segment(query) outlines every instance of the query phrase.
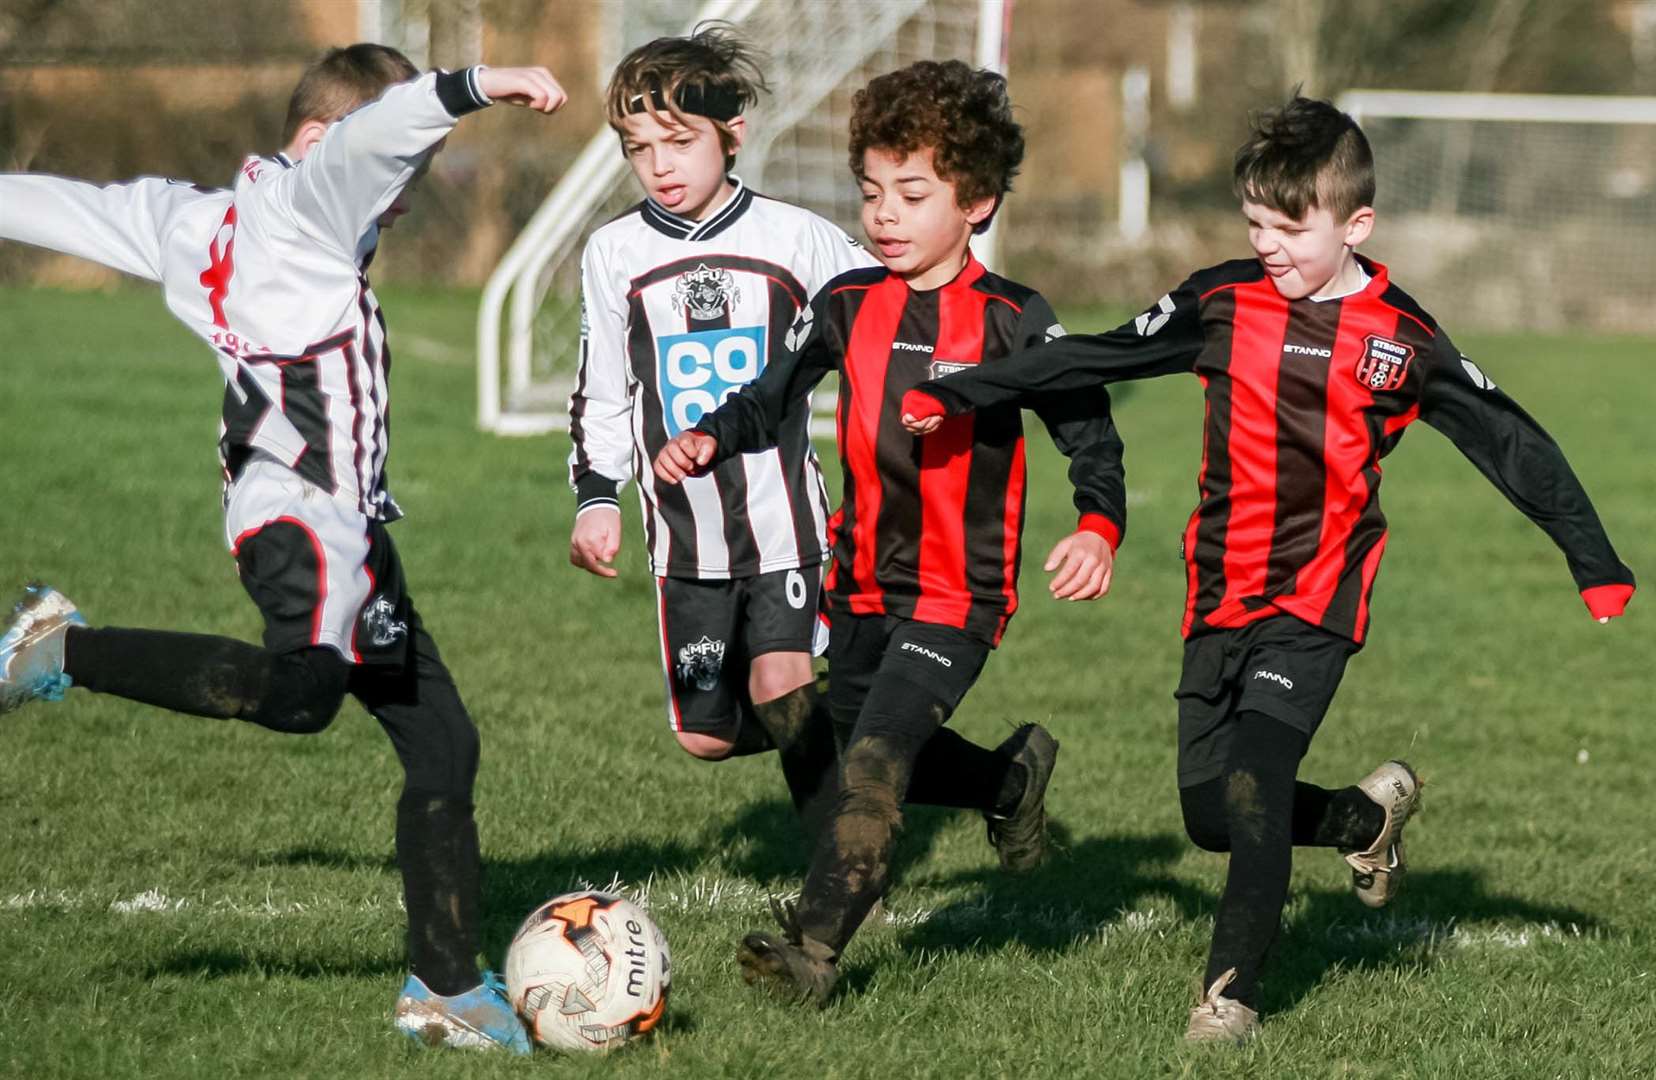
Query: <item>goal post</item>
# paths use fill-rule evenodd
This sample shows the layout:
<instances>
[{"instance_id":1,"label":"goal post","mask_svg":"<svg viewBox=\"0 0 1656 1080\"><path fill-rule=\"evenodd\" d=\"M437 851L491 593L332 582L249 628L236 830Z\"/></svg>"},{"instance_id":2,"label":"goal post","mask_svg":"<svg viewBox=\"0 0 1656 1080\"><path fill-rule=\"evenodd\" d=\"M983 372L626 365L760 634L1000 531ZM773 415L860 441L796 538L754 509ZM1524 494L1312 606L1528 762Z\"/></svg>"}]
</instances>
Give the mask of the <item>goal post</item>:
<instances>
[{"instance_id":1,"label":"goal post","mask_svg":"<svg viewBox=\"0 0 1656 1080\"><path fill-rule=\"evenodd\" d=\"M1427 308L1440 313L1449 325L1513 330L1647 332L1656 328L1648 283L1656 273L1656 97L1351 91L1338 104L1361 124L1373 147L1376 163L1378 227L1369 248Z\"/></svg>"},{"instance_id":2,"label":"goal post","mask_svg":"<svg viewBox=\"0 0 1656 1080\"><path fill-rule=\"evenodd\" d=\"M614 0L601 9L622 30L609 36L625 47L654 36L688 33L696 24L714 19L730 22L762 52L770 91L749 113L750 136L738 158L737 173L756 191L810 208L856 235L859 201L846 164L850 96L872 76L920 59L960 58L1003 71L1010 0L882 0L851 4L840 0L709 0L684 19L685 4L668 9L660 0ZM612 131L606 125L597 130L503 257L484 287L477 323L477 417L480 428L502 434L534 434L564 429L579 347L579 255L590 233L641 198ZM991 265L996 255L994 230L973 241L979 257Z\"/></svg>"}]
</instances>

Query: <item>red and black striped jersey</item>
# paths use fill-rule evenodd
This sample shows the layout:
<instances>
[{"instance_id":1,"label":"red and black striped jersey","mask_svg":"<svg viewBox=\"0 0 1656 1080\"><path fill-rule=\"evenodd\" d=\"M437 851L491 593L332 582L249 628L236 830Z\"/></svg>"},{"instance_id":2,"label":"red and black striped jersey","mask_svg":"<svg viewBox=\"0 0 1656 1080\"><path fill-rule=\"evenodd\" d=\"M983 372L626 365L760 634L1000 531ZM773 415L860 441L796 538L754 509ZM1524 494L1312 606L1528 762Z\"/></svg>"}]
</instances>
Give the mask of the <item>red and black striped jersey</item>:
<instances>
[{"instance_id":1,"label":"red and black striped jersey","mask_svg":"<svg viewBox=\"0 0 1656 1080\"><path fill-rule=\"evenodd\" d=\"M1633 575L1617 556L1588 497L1555 443L1537 423L1456 347L1428 314L1389 280L1384 266L1362 259L1370 280L1360 291L1340 298L1287 300L1278 293L1256 260L1233 261L1198 272L1133 321L1105 334L1071 336L980 371L958 375L920 387L954 414L1131 379L1180 372L1196 374L1207 402L1198 504L1182 536L1189 581L1182 631L1189 636L1285 613L1361 643L1366 635L1371 590L1386 543L1387 525L1379 504L1380 462L1417 417L1444 433L1505 496L1555 540L1594 615L1631 595Z\"/></svg>"},{"instance_id":2,"label":"red and black striped jersey","mask_svg":"<svg viewBox=\"0 0 1656 1080\"><path fill-rule=\"evenodd\" d=\"M817 294L788 335L789 354L696 426L717 440L716 461L772 444L788 404L836 370L841 378L837 414L838 451L844 475L843 503L833 520L829 595L832 608L859 614L889 614L954 627L997 645L1015 608L1025 505L1025 450L1021 415L1016 405L991 409L949 423L922 441L901 426L901 399L910 388L946 372L996 366L1009 355L1063 334L1050 305L1037 292L992 274L973 258L955 279L934 291L916 291L880 266L839 275ZM1118 543L1125 520L1125 491L1119 439L1109 418L1108 399L1101 389L1039 398L1030 402L1072 464L1069 472L1084 525Z\"/></svg>"}]
</instances>

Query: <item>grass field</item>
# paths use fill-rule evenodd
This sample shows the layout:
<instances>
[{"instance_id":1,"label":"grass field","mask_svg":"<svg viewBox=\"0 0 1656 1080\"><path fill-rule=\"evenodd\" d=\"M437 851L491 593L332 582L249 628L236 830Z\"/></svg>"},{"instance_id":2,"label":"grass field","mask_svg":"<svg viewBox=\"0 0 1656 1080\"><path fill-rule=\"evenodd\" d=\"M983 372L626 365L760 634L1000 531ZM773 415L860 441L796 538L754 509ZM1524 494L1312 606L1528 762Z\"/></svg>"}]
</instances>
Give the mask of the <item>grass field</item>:
<instances>
[{"instance_id":1,"label":"grass field","mask_svg":"<svg viewBox=\"0 0 1656 1080\"><path fill-rule=\"evenodd\" d=\"M1372 643L1356 661L1301 774L1343 785L1388 755L1405 754L1427 778L1426 813L1410 828L1411 882L1391 911L1362 909L1333 853L1303 852L1265 995L1266 1033L1241 1052L1181 1046L1225 862L1183 838L1173 780L1173 707L1183 578L1176 537L1193 502L1201 401L1194 379L1138 387L1120 401L1134 514L1110 598L1092 606L1051 603L1041 586L1040 555L1071 524L1061 468L1044 438L1035 438L1024 610L954 723L990 742L1015 721L1043 720L1065 743L1049 802L1063 850L1031 878L1002 878L973 816L911 813L885 921L860 935L845 961L844 995L820 1016L777 1007L740 985L731 954L741 932L766 925L765 894L795 889L803 864L778 773L765 758L708 766L679 752L664 729L652 596L630 507L622 579L603 583L569 567L562 439L499 441L472 430L471 297L403 291L385 297L397 358L394 488L411 517L395 531L420 608L441 644L485 738L478 797L485 866L486 950L497 965L515 922L541 898L582 883L619 884L649 904L675 951L675 993L657 1038L604 1060L419 1053L389 1030L389 1007L404 973L399 881L389 853L399 771L384 735L352 704L323 736L287 739L242 725L185 718L82 693L0 722L0 1075L24 1077L895 1076L1623 1077L1656 1075L1656 858L1650 825L1656 623L1648 597L1608 628L1588 619L1556 549L1424 424L1388 461L1385 495L1394 533L1377 593ZM0 291L0 583L40 575L65 588L95 622L256 636L260 627L221 542L214 443L220 387L214 363L147 291L106 294ZM1546 424L1570 455L1627 561L1648 577L1656 568L1656 393L1650 341L1464 337L1459 344Z\"/></svg>"}]
</instances>

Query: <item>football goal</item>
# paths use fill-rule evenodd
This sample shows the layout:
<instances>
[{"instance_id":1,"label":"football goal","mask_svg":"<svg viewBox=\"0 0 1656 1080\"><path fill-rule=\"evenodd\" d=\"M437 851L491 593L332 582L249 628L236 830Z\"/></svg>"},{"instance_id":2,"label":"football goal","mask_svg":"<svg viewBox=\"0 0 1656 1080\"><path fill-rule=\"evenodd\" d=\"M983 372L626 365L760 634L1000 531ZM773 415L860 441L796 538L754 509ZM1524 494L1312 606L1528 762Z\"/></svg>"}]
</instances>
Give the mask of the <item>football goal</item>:
<instances>
[{"instance_id":1,"label":"football goal","mask_svg":"<svg viewBox=\"0 0 1656 1080\"><path fill-rule=\"evenodd\" d=\"M1371 249L1404 287L1450 327L1560 331L1652 331L1656 323L1649 285L1656 273L1656 97L1629 97L1353 91L1341 97L1339 104L1362 124L1376 154L1378 222Z\"/></svg>"}]
</instances>

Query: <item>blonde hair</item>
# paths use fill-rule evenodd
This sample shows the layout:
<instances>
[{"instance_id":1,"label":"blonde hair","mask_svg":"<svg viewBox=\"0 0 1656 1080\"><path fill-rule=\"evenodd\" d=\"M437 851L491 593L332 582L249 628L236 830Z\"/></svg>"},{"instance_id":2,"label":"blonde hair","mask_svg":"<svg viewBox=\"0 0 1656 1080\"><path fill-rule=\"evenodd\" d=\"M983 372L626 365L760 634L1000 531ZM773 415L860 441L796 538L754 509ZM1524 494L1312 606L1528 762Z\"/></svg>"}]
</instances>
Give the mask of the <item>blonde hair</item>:
<instances>
[{"instance_id":1,"label":"blonde hair","mask_svg":"<svg viewBox=\"0 0 1656 1080\"><path fill-rule=\"evenodd\" d=\"M283 130L283 144L289 143L306 122L314 120L330 123L343 117L360 106L376 99L387 87L418 77L419 71L403 53L387 46L369 43L361 43L331 49L307 67L290 98Z\"/></svg>"}]
</instances>

